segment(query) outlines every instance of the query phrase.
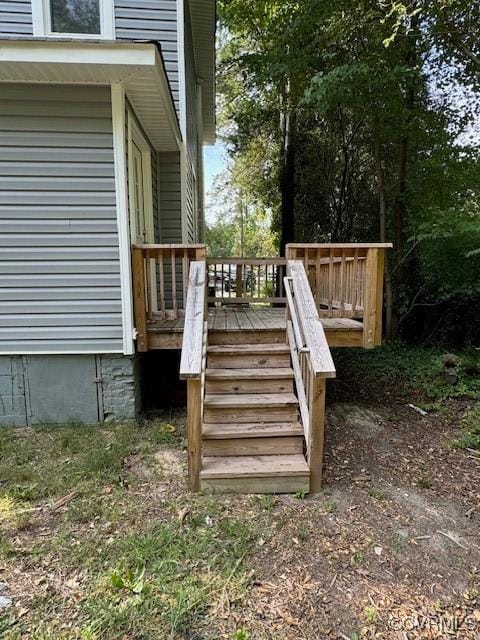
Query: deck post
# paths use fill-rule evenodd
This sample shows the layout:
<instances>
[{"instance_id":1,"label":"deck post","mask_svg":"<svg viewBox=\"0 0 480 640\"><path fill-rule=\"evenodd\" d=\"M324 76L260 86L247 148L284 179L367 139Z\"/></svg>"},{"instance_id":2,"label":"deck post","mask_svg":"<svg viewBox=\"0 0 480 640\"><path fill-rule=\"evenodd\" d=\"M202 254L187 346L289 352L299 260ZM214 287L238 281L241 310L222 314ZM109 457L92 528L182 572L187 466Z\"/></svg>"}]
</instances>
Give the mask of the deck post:
<instances>
[{"instance_id":1,"label":"deck post","mask_svg":"<svg viewBox=\"0 0 480 640\"><path fill-rule=\"evenodd\" d=\"M310 471L310 493L318 493L322 486L322 474L324 439L325 405L326 385L326 377L316 377L312 375L310 378L309 401L309 443L307 443L308 460L308 464Z\"/></svg>"},{"instance_id":2,"label":"deck post","mask_svg":"<svg viewBox=\"0 0 480 640\"><path fill-rule=\"evenodd\" d=\"M137 349L140 353L148 351L147 308L145 277L144 255L141 248L134 247L132 251L132 270L133 280L134 302L134 308L135 326L137 334Z\"/></svg>"},{"instance_id":3,"label":"deck post","mask_svg":"<svg viewBox=\"0 0 480 640\"><path fill-rule=\"evenodd\" d=\"M193 492L198 492L200 488L201 452L201 410L202 400L201 395L202 383L200 378L189 378L187 382L187 405L188 409L187 420L188 461L188 471L190 487Z\"/></svg>"},{"instance_id":4,"label":"deck post","mask_svg":"<svg viewBox=\"0 0 480 640\"><path fill-rule=\"evenodd\" d=\"M363 331L363 348L373 348L381 344L382 334L383 290L383 276L384 254L383 249L371 248L367 250L365 280Z\"/></svg>"},{"instance_id":5,"label":"deck post","mask_svg":"<svg viewBox=\"0 0 480 640\"><path fill-rule=\"evenodd\" d=\"M197 246L195 249L195 261L202 261L206 259L206 245L201 245L203 246Z\"/></svg>"}]
</instances>

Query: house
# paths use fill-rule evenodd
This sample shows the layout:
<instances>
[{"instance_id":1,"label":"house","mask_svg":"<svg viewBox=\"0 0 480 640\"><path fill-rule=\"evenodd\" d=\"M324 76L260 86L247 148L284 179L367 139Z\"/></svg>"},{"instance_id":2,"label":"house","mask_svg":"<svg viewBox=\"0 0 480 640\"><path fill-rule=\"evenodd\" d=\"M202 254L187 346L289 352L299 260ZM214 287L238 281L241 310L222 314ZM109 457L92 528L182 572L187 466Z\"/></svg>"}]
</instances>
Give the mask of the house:
<instances>
[{"instance_id":1,"label":"house","mask_svg":"<svg viewBox=\"0 0 480 640\"><path fill-rule=\"evenodd\" d=\"M136 357L131 249L133 244L201 244L204 228L202 147L215 139L215 0L1 0L0 5L0 426L70 421L95 422L108 418L134 418L138 410L138 361Z\"/></svg>"},{"instance_id":2,"label":"house","mask_svg":"<svg viewBox=\"0 0 480 640\"><path fill-rule=\"evenodd\" d=\"M181 351L180 377L187 380L187 438L189 479L192 490L259 492L318 491L322 478L326 380L336 374L330 347L376 347L381 338L384 244L289 244L285 257L255 258L207 258L204 245L202 146L215 138L215 0L0 0L0 425L77 422L94 423L110 418L135 418L139 412L141 380L149 354L158 357L152 379L158 388L161 369L166 368L167 350ZM178 370L167 374L177 381Z\"/></svg>"}]
</instances>

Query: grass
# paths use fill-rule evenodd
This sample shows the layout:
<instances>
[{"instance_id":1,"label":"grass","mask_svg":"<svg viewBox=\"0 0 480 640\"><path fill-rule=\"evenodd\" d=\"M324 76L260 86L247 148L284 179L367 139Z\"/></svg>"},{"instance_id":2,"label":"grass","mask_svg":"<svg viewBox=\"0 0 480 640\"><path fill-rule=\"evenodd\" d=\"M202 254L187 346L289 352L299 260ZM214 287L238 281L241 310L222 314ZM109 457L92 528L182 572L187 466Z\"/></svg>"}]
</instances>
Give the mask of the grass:
<instances>
[{"instance_id":1,"label":"grass","mask_svg":"<svg viewBox=\"0 0 480 640\"><path fill-rule=\"evenodd\" d=\"M0 564L13 574L15 570L40 576L38 587L30 579L26 585L28 613L17 618L13 610L0 613L0 637L4 640L119 640L124 638L146 640L193 637L201 622L207 620L211 610L243 597L247 581L242 563L258 538L257 521L239 518L230 510L228 500L189 495L184 488L183 466L172 469L158 463L158 449L176 457L183 435L172 425L154 423L145 429L126 424L101 428L76 425L0 432ZM78 493L69 504L57 511L50 508L55 501L73 491ZM160 497L151 494L154 487L161 489ZM271 509L274 504L266 501L260 507Z\"/></svg>"},{"instance_id":2,"label":"grass","mask_svg":"<svg viewBox=\"0 0 480 640\"><path fill-rule=\"evenodd\" d=\"M480 402L478 402L466 413L461 422L461 426L463 433L461 438L453 443L456 448L480 450Z\"/></svg>"},{"instance_id":3,"label":"grass","mask_svg":"<svg viewBox=\"0 0 480 640\"><path fill-rule=\"evenodd\" d=\"M422 394L426 410L439 410L443 401L450 398L463 397L480 400L480 352L477 348L453 353L458 361L457 370L460 378L456 385L449 385L444 382L442 374L443 368L442 357L445 353L436 349L419 347L398 342L393 342L373 350L354 349L344 350L337 349L334 355L339 377L347 375L347 380L355 379L362 380L362 384L366 382L380 382L391 385L400 384L407 396L413 389Z\"/></svg>"}]
</instances>

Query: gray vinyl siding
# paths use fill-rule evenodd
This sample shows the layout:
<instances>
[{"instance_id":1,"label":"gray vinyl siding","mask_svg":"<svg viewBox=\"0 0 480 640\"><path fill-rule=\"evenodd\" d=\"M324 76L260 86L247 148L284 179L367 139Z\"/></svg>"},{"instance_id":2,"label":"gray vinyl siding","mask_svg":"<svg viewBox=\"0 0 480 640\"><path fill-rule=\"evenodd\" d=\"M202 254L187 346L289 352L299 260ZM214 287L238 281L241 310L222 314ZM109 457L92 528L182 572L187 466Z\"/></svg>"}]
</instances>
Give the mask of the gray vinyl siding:
<instances>
[{"instance_id":1,"label":"gray vinyl siding","mask_svg":"<svg viewBox=\"0 0 480 640\"><path fill-rule=\"evenodd\" d=\"M162 243L182 243L182 224L181 201L181 176L180 155L177 151L170 153L159 153L157 157L159 181L158 183L159 193L159 217L160 239Z\"/></svg>"},{"instance_id":2,"label":"gray vinyl siding","mask_svg":"<svg viewBox=\"0 0 480 640\"><path fill-rule=\"evenodd\" d=\"M0 352L30 353L41 352L106 352L123 350L119 256L116 214L113 145L110 94L107 87L72 87L3 85L0 100Z\"/></svg>"},{"instance_id":3,"label":"gray vinyl siding","mask_svg":"<svg viewBox=\"0 0 480 640\"><path fill-rule=\"evenodd\" d=\"M116 38L120 40L132 40L155 41L160 43L162 54L176 107L179 112L179 75L178 52L177 5L176 0L115 0L114 6L115 10L115 20Z\"/></svg>"},{"instance_id":4,"label":"gray vinyl siding","mask_svg":"<svg viewBox=\"0 0 480 640\"><path fill-rule=\"evenodd\" d=\"M0 0L0 38L5 37L12 37L17 36L21 38L26 36L31 37L33 34L31 0Z\"/></svg>"}]
</instances>

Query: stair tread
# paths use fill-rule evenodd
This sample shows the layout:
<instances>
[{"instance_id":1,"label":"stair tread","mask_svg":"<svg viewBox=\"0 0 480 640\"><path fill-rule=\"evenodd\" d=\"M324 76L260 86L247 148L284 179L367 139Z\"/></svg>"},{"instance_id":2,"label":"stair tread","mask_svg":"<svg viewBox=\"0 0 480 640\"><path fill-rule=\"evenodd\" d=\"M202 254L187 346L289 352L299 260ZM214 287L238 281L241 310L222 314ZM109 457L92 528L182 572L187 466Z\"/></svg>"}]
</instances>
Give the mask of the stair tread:
<instances>
[{"instance_id":1,"label":"stair tread","mask_svg":"<svg viewBox=\"0 0 480 640\"><path fill-rule=\"evenodd\" d=\"M298 422L275 423L209 423L203 425L202 435L204 439L228 439L232 438L236 439L253 438L258 438L292 436L303 436L303 426Z\"/></svg>"},{"instance_id":2,"label":"stair tread","mask_svg":"<svg viewBox=\"0 0 480 640\"><path fill-rule=\"evenodd\" d=\"M209 346L207 350L211 354L224 354L246 355L265 354L263 353L271 354L273 353L278 354L289 353L290 349L288 345L279 343L262 343L258 344L218 345Z\"/></svg>"},{"instance_id":3,"label":"stair tread","mask_svg":"<svg viewBox=\"0 0 480 640\"><path fill-rule=\"evenodd\" d=\"M271 378L282 379L293 379L294 375L293 369L286 367L279 367L277 368L243 368L233 369L211 368L207 368L206 373L207 379L234 380L257 379L267 379Z\"/></svg>"},{"instance_id":4,"label":"stair tread","mask_svg":"<svg viewBox=\"0 0 480 640\"><path fill-rule=\"evenodd\" d=\"M298 406L298 400L294 393L247 393L243 394L206 394L204 403L206 407L230 408L245 407L252 409L263 407L279 407Z\"/></svg>"},{"instance_id":5,"label":"stair tread","mask_svg":"<svg viewBox=\"0 0 480 640\"><path fill-rule=\"evenodd\" d=\"M202 462L201 479L228 478L269 477L309 476L309 468L303 455L299 454L286 454L284 455L233 456L217 457L204 457Z\"/></svg>"}]
</instances>

